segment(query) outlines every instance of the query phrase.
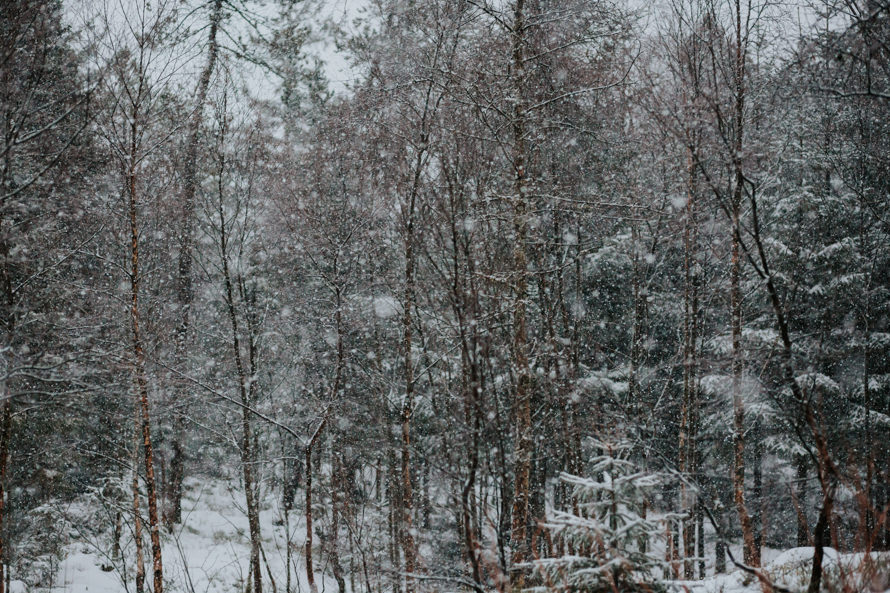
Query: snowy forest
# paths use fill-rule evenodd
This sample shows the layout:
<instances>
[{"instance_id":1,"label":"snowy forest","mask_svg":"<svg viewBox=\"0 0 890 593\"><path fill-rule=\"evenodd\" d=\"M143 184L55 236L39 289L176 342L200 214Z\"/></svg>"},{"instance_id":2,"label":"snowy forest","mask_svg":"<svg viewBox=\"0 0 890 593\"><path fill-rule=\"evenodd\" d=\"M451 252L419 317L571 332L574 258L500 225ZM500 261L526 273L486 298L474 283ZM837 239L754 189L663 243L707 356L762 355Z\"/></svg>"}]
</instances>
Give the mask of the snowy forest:
<instances>
[{"instance_id":1,"label":"snowy forest","mask_svg":"<svg viewBox=\"0 0 890 593\"><path fill-rule=\"evenodd\" d=\"M0 0L0 593L757 593L884 593L890 583L890 1L873 0Z\"/></svg>"}]
</instances>

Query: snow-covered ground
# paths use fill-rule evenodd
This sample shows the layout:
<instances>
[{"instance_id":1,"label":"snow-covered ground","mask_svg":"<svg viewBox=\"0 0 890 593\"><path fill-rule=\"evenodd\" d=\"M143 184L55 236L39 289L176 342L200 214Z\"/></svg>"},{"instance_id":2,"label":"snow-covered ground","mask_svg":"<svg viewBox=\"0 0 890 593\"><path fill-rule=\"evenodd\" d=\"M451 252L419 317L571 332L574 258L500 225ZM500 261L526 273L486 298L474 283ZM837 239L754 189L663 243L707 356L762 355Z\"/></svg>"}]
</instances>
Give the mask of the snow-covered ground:
<instances>
[{"instance_id":1,"label":"snow-covered ground","mask_svg":"<svg viewBox=\"0 0 890 593\"><path fill-rule=\"evenodd\" d=\"M832 548L825 548L823 564L823 590L851 593L879 593L890 592L890 553L873 553L871 557L873 562L870 567L863 564L864 554L840 554ZM792 591L806 591L810 579L814 547L801 547L780 551L772 550L770 554L765 554L763 573L770 583ZM764 590L757 578L739 569L729 573L717 575L698 581L672 581L672 588L687 593L754 593Z\"/></svg>"},{"instance_id":2,"label":"snow-covered ground","mask_svg":"<svg viewBox=\"0 0 890 593\"><path fill-rule=\"evenodd\" d=\"M243 507L243 493L221 481L199 482L188 483L183 504L183 521L173 534L163 532L163 552L166 587L169 592L198 593L239 593L244 591L248 570L249 548L248 526ZM56 572L54 591L77 593L121 593L133 590L133 546L125 525L123 539L125 560L112 561L108 533L103 532L91 541L82 538L64 548L65 555ZM834 549L826 549L824 582L830 590L854 593L890 593L890 554L873 554L873 570L863 569L863 554L838 554ZM280 506L269 496L261 513L261 528L265 555L264 580L268 581L268 571L276 577L276 590L285 591L286 531ZM764 549L765 573L772 582L793 591L805 591L809 580L813 548L795 548L785 551ZM671 581L668 589L685 593L757 593L762 590L757 581L737 570L698 581ZM300 512L292 512L289 519L292 545L291 591L309 593L304 558L305 524ZM320 593L337 591L336 583L325 568L323 555L316 554L316 581ZM22 581L12 581L9 593L29 593L28 587ZM151 581L150 558L146 558L147 582ZM740 558L742 550L733 548L733 552Z\"/></svg>"},{"instance_id":3,"label":"snow-covered ground","mask_svg":"<svg viewBox=\"0 0 890 593\"><path fill-rule=\"evenodd\" d=\"M229 488L222 482L194 483L187 484L187 493L183 502L183 521L171 535L165 531L162 540L166 590L190 593L234 593L245 590L245 581L248 575L249 547L248 523L243 508L243 493ZM108 542L72 543L67 549L67 555L58 568L54 590L74 593L119 593L133 590L133 562L112 562L108 554ZM282 512L268 500L261 513L261 528L265 558L263 578L267 581L266 564L275 577L277 590L285 589L286 535ZM292 551L291 566L292 590L308 592L303 552L305 537L305 524L299 514L292 512L290 518ZM323 575L324 563L316 567L316 581L319 591L336 591L336 582L329 576ZM151 582L150 549L146 546L147 583ZM133 555L132 547L129 542L125 544L125 554Z\"/></svg>"}]
</instances>

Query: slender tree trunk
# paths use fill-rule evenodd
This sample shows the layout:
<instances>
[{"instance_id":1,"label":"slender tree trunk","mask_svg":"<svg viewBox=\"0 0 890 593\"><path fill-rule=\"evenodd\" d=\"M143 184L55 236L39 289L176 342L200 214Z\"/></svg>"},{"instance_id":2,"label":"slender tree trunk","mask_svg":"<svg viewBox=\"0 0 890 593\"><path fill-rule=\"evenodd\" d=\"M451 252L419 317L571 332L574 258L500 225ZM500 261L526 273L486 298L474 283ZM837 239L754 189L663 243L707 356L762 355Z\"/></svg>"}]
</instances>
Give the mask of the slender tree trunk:
<instances>
[{"instance_id":1,"label":"slender tree trunk","mask_svg":"<svg viewBox=\"0 0 890 593\"><path fill-rule=\"evenodd\" d=\"M142 434L149 517L150 536L152 548L153 582L153 593L163 593L163 572L157 497L154 463L154 454L151 435L148 385L140 323L139 298L141 275L139 264L139 232L137 204L138 200L137 187L137 169L139 125L141 118L138 108L138 103L134 103L130 119L128 160L126 169L130 235L130 286L131 290L130 315L132 338L133 372L140 405Z\"/></svg>"},{"instance_id":2,"label":"slender tree trunk","mask_svg":"<svg viewBox=\"0 0 890 593\"><path fill-rule=\"evenodd\" d=\"M796 542L798 547L806 547L810 542L809 527L806 518L807 498L808 494L807 483L808 468L806 455L802 454L795 454L795 460L796 472L795 476L796 486L796 502L798 519L797 524L797 535Z\"/></svg>"},{"instance_id":3,"label":"slender tree trunk","mask_svg":"<svg viewBox=\"0 0 890 593\"><path fill-rule=\"evenodd\" d=\"M210 17L207 45L207 60L198 80L195 96L195 105L188 124L183 180L182 205L182 222L177 272L176 297L180 318L175 331L175 364L182 364L186 357L191 307L194 298L192 284L192 260L195 199L197 188L197 163L200 127L210 81L216 63L218 52L217 36L222 14L222 0L213 0ZM172 451L168 488L168 511L165 516L168 527L181 522L182 490L185 470L184 429L181 411L176 411L173 418ZM174 382L177 398L183 398L188 387L184 380L180 379Z\"/></svg>"},{"instance_id":4,"label":"slender tree trunk","mask_svg":"<svg viewBox=\"0 0 890 593\"><path fill-rule=\"evenodd\" d=\"M722 574L726 572L726 545L723 537L726 533L726 524L725 513L721 508L720 502L718 498L716 507L717 521L720 527L720 533L717 534L717 538L715 544L715 574Z\"/></svg>"},{"instance_id":5,"label":"slender tree trunk","mask_svg":"<svg viewBox=\"0 0 890 593\"><path fill-rule=\"evenodd\" d=\"M259 505L257 500L254 473L255 456L253 450L253 433L250 418L253 402L252 394L255 380L254 373L255 369L251 368L252 376L248 377L242 358L241 340L238 316L236 309L232 275L229 267L227 226L223 206L223 176L226 164L220 150L219 159L218 194L219 246L222 266L226 305L232 333L232 350L238 379L241 407L242 432L240 445L246 507L251 545L250 562L250 570L253 580L253 593L262 593L262 577L260 551L261 539L259 517ZM220 132L220 140L225 133L225 125ZM251 353L251 367L253 357Z\"/></svg>"},{"instance_id":6,"label":"slender tree trunk","mask_svg":"<svg viewBox=\"0 0 890 593\"><path fill-rule=\"evenodd\" d=\"M291 505L284 505L284 512L285 540L285 557L286 583L285 593L292 593L292 573L291 568L293 547L293 543L291 538L290 521L290 515Z\"/></svg>"},{"instance_id":7,"label":"slender tree trunk","mask_svg":"<svg viewBox=\"0 0 890 593\"><path fill-rule=\"evenodd\" d=\"M343 467L342 460L335 453L332 470L332 491L330 535L326 545L333 575L338 585L338 593L346 593L346 587L339 555L339 525L342 506L342 489L347 485L343 478Z\"/></svg>"},{"instance_id":8,"label":"slender tree trunk","mask_svg":"<svg viewBox=\"0 0 890 593\"><path fill-rule=\"evenodd\" d=\"M696 551L698 559L698 578L702 579L706 578L705 547L704 522L704 513L702 500L698 497L695 512L696 534L696 543L697 541Z\"/></svg>"},{"instance_id":9,"label":"slender tree trunk","mask_svg":"<svg viewBox=\"0 0 890 593\"><path fill-rule=\"evenodd\" d=\"M470 577L474 583L481 583L481 572L475 498L476 490L482 422L481 400L483 388L479 358L481 354L478 339L478 296L475 286L475 270L474 255L470 247L471 238L459 230L460 219L467 215L465 195L462 189L458 189L450 163L445 161L444 170L448 186L448 196L450 200L449 220L451 233L452 295L452 305L458 324L459 338L461 350L461 372L463 400L464 423L470 434L467 451L468 466L465 480L461 489L461 512L459 526L459 537L463 544L463 551L470 568Z\"/></svg>"},{"instance_id":10,"label":"slender tree trunk","mask_svg":"<svg viewBox=\"0 0 890 593\"><path fill-rule=\"evenodd\" d=\"M516 424L514 454L515 458L514 483L511 516L511 565L519 564L529 560L528 535L530 472L532 450L531 399L532 380L528 355L527 320L527 294L528 260L526 250L528 218L526 134L525 89L525 62L524 49L527 25L524 0L516 0L514 8L514 18L511 32L513 37L511 71L513 99L513 160L514 182L513 211L513 289L514 293L513 310L513 368L516 378L516 388L514 400ZM513 570L511 574L511 585L516 588L523 588L525 571Z\"/></svg>"},{"instance_id":11,"label":"slender tree trunk","mask_svg":"<svg viewBox=\"0 0 890 593\"><path fill-rule=\"evenodd\" d=\"M739 221L742 179L739 175L737 183L738 202L734 202L732 213L733 236L732 243L731 286L732 350L732 384L734 444L733 475L734 500L742 529L744 550L743 558L746 565L755 567L759 566L759 554L756 548L751 519L746 505L745 496L745 406L742 391L743 354L741 348L741 310Z\"/></svg>"},{"instance_id":12,"label":"slender tree trunk","mask_svg":"<svg viewBox=\"0 0 890 593\"><path fill-rule=\"evenodd\" d=\"M742 392L742 377L744 365L741 343L742 332L741 311L741 210L745 180L742 161L742 153L744 146L744 128L746 60L746 42L743 38L743 16L741 10L741 0L735 0L734 79L734 100L733 113L734 133L732 147L733 192L731 198L731 231L732 235L730 293L732 345L732 389L734 442L733 475L734 499L742 530L744 547L743 559L746 565L756 567L760 566L760 555L755 543L751 519L745 502L745 404Z\"/></svg>"},{"instance_id":13,"label":"slender tree trunk","mask_svg":"<svg viewBox=\"0 0 890 593\"><path fill-rule=\"evenodd\" d=\"M132 488L133 532L135 551L135 593L145 593L145 572L143 542L143 527L140 506L139 478L137 468L139 456L141 429L141 417L137 407L136 414L134 436Z\"/></svg>"},{"instance_id":14,"label":"slender tree trunk","mask_svg":"<svg viewBox=\"0 0 890 593\"><path fill-rule=\"evenodd\" d=\"M697 276L695 254L697 235L695 213L695 162L693 158L693 149L690 147L688 163L687 198L684 231L684 349L683 356L684 364L683 387L678 451L679 455L679 471L694 479L696 455L695 436L697 419L696 374L697 318ZM684 578L691 579L694 575L694 565L691 559L695 554L694 547L694 524L695 494L683 481L681 488L682 511L688 515L682 522L683 532Z\"/></svg>"},{"instance_id":15,"label":"slender tree trunk","mask_svg":"<svg viewBox=\"0 0 890 593\"><path fill-rule=\"evenodd\" d=\"M627 397L627 408L631 415L636 415L642 412L642 400L638 375L643 355L643 339L646 295L644 295L642 284L642 275L639 256L640 234L636 224L631 227L632 246L633 244L631 283L632 281L633 314L631 328L631 335ZM647 430L641 426L640 430ZM639 218L635 214L634 218Z\"/></svg>"},{"instance_id":16,"label":"slender tree trunk","mask_svg":"<svg viewBox=\"0 0 890 593\"><path fill-rule=\"evenodd\" d=\"M413 322L411 313L414 301L415 281L414 230L414 212L416 192L412 192L410 200L405 247L406 264L405 277L405 290L403 306L403 335L405 394L401 412L401 506L402 510L400 539L404 554L406 578L405 583L405 593L414 593L415 588L413 575L416 569L416 550L413 532L413 494L411 452L412 443L411 424L413 415L415 386L413 354ZM419 179L420 169L419 162L416 173Z\"/></svg>"},{"instance_id":17,"label":"slender tree trunk","mask_svg":"<svg viewBox=\"0 0 890 593\"><path fill-rule=\"evenodd\" d=\"M312 448L313 442L311 442L305 447L306 468L305 491L305 512L306 532L304 548L305 548L305 560L307 575L307 580L309 587L311 593L317 593L317 588L315 581L312 550L313 542L313 522L312 499L312 473L311 464Z\"/></svg>"},{"instance_id":18,"label":"slender tree trunk","mask_svg":"<svg viewBox=\"0 0 890 593\"><path fill-rule=\"evenodd\" d=\"M863 525L863 549L868 559L875 542L875 511L878 507L877 500L874 496L874 476L875 462L874 439L871 414L873 404L870 380L871 370L870 348L871 334L871 294L872 274L869 270L864 288L861 322L863 326L863 343L862 350L863 364L862 381L864 412L864 446L866 455L864 492L862 494L864 510ZM860 218L860 251L864 254L868 252L868 245L865 228L862 218Z\"/></svg>"},{"instance_id":19,"label":"slender tree trunk","mask_svg":"<svg viewBox=\"0 0 890 593\"><path fill-rule=\"evenodd\" d=\"M7 489L7 479L9 460L9 443L12 431L11 414L12 405L8 395L4 390L3 394L4 398L2 417L2 426L0 426L0 593L5 593L5 586L8 568L7 564L8 548L5 539L6 532L5 527L8 510L6 505Z\"/></svg>"},{"instance_id":20,"label":"slender tree trunk","mask_svg":"<svg viewBox=\"0 0 890 593\"><path fill-rule=\"evenodd\" d=\"M306 466L305 473L305 517L306 523L305 556L307 579L311 593L317 593L313 564L313 554L312 550L313 540L312 480L313 473L312 468L312 454L313 448L328 420L328 415L326 411L324 416L313 434L310 438L304 449Z\"/></svg>"},{"instance_id":21,"label":"slender tree trunk","mask_svg":"<svg viewBox=\"0 0 890 593\"><path fill-rule=\"evenodd\" d=\"M821 582L823 569L824 547L828 541L829 531L829 525L832 508L833 494L831 491L832 487L828 482L823 484L823 500L819 515L814 532L814 556L812 565L810 582L808 586L807 593L819 593L821 586Z\"/></svg>"},{"instance_id":22,"label":"slender tree trunk","mask_svg":"<svg viewBox=\"0 0 890 593\"><path fill-rule=\"evenodd\" d=\"M388 457L388 464L387 481L390 504L388 509L389 545L389 552L391 568L391 585L393 593L401 593L401 580L398 569L401 565L400 543L402 531L400 527L401 515L399 511L400 499L400 484L401 480L394 451L391 447Z\"/></svg>"},{"instance_id":23,"label":"slender tree trunk","mask_svg":"<svg viewBox=\"0 0 890 593\"><path fill-rule=\"evenodd\" d=\"M755 548L761 551L764 537L763 530L763 490L762 477L763 447L762 436L759 423L755 423L753 434L754 441L752 449L753 457L752 464L753 475L752 500L752 527L754 534Z\"/></svg>"}]
</instances>

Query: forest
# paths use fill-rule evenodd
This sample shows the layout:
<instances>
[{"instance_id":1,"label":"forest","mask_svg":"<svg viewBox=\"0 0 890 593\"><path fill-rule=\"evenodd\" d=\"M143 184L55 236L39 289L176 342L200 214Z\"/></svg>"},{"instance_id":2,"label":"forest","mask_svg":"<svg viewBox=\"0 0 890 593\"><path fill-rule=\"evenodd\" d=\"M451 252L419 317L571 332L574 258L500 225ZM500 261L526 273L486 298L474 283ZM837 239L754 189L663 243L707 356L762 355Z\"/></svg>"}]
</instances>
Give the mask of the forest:
<instances>
[{"instance_id":1,"label":"forest","mask_svg":"<svg viewBox=\"0 0 890 593\"><path fill-rule=\"evenodd\" d=\"M890 1L875 0L0 0L0 593L811 593L885 593L890 582Z\"/></svg>"}]
</instances>

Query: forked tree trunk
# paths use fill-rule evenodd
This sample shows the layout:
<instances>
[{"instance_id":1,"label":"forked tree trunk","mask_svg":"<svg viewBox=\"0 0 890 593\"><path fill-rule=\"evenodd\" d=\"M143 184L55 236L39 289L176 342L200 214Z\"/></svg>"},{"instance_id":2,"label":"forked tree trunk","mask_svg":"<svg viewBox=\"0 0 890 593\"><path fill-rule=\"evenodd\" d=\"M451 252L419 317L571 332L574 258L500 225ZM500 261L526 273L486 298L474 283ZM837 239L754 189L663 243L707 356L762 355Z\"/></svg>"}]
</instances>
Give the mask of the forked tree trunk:
<instances>
[{"instance_id":1,"label":"forked tree trunk","mask_svg":"<svg viewBox=\"0 0 890 593\"><path fill-rule=\"evenodd\" d=\"M752 191L750 198L752 225L752 233L761 267L759 271L765 282L767 292L774 315L777 329L782 343L780 358L783 382L792 394L794 403L801 406L806 426L809 430L815 446L816 467L823 495L820 513L814 533L814 544L815 548L809 593L817 593L820 586L822 571L823 547L828 538L834 493L834 478L838 476L839 472L831 457L826 436L813 408L812 402L805 395L795 376L793 357L793 345L788 321L768 259L761 234L756 196Z\"/></svg>"}]
</instances>

